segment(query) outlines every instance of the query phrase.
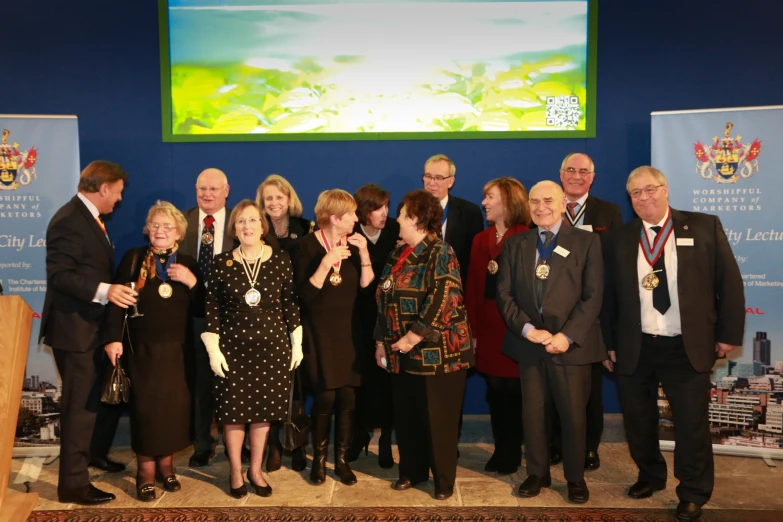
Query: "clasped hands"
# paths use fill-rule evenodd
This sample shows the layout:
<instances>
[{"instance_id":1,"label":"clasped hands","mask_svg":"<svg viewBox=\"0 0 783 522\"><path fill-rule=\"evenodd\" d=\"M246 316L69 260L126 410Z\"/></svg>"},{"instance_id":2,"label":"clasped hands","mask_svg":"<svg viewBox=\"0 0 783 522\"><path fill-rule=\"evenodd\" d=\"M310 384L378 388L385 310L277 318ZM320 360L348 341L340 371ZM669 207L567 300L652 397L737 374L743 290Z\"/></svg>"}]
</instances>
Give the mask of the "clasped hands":
<instances>
[{"instance_id":1,"label":"clasped hands","mask_svg":"<svg viewBox=\"0 0 783 522\"><path fill-rule=\"evenodd\" d=\"M571 344L563 333L552 334L545 330L534 328L527 333L526 338L531 342L544 345L546 351L551 354L558 354L566 352Z\"/></svg>"},{"instance_id":2,"label":"clasped hands","mask_svg":"<svg viewBox=\"0 0 783 522\"><path fill-rule=\"evenodd\" d=\"M350 257L351 253L348 245L335 245L330 248L328 253L324 257L322 261L326 267L330 267ZM367 247L367 240L361 233L354 233L346 237L347 243L357 248L363 259L365 258L369 259L369 255Z\"/></svg>"}]
</instances>

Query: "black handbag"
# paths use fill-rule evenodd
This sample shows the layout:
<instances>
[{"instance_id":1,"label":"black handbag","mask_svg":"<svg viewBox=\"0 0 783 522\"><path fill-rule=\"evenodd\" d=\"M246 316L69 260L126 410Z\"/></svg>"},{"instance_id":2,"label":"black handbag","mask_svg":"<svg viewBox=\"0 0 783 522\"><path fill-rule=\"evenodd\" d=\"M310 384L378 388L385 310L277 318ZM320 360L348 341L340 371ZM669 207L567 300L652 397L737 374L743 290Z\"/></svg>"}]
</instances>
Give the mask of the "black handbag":
<instances>
[{"instance_id":1,"label":"black handbag","mask_svg":"<svg viewBox=\"0 0 783 522\"><path fill-rule=\"evenodd\" d=\"M111 405L116 405L129 402L131 384L122 367L121 362L121 356L116 359L116 365L107 372L103 383L103 387L101 397L101 402Z\"/></svg>"},{"instance_id":2,"label":"black handbag","mask_svg":"<svg viewBox=\"0 0 783 522\"><path fill-rule=\"evenodd\" d=\"M301 381L296 374L297 370L291 372L291 378L287 418L284 424L284 433L283 448L288 451L292 451L297 448L306 445L309 430L311 423L310 417L303 412L301 406L297 408L297 412L294 414L294 402L293 398L294 392L294 385L296 382L299 395L302 398Z\"/></svg>"}]
</instances>

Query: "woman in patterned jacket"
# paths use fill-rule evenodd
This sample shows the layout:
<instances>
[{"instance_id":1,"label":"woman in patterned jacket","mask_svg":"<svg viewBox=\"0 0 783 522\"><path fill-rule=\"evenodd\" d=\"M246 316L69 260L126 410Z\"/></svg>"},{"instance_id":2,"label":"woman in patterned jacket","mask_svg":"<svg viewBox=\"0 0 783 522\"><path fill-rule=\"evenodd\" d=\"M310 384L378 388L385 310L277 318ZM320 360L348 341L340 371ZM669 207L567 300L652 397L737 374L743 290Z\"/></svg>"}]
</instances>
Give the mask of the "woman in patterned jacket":
<instances>
[{"instance_id":1,"label":"woman in patterned jacket","mask_svg":"<svg viewBox=\"0 0 783 522\"><path fill-rule=\"evenodd\" d=\"M470 329L465 309L458 261L451 247L437 236L442 224L443 210L438 200L425 190L415 190L404 196L399 214L400 236L405 243L392 252L382 273L377 292L379 318L375 333L376 345L376 363L392 373L392 395L399 453L399 479L392 487L400 491L427 481L430 469L433 473L436 499L443 500L452 496L456 476L458 433L458 425L466 382L466 370L474 365Z\"/></svg>"}]
</instances>

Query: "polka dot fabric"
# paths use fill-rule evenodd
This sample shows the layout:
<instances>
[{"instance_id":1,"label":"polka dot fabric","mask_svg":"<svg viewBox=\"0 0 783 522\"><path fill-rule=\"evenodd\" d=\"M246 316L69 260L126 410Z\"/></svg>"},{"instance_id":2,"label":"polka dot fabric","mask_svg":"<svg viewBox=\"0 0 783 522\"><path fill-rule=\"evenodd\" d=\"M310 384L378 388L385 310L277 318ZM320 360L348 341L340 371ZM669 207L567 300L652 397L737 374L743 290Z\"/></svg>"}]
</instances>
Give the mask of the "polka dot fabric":
<instances>
[{"instance_id":1,"label":"polka dot fabric","mask_svg":"<svg viewBox=\"0 0 783 522\"><path fill-rule=\"evenodd\" d=\"M241 263L233 258L232 251L216 256L211 270L206 305L207 331L219 334L221 350L229 367L225 379L215 376L213 395L215 400L217 421L221 423L236 424L281 421L286 415L290 376L291 351L289 333L300 325L299 311L293 291L293 272L288 253L278 251L262 264L256 286L262 296L260 306L252 307L245 302L244 295L251 287Z\"/></svg>"}]
</instances>

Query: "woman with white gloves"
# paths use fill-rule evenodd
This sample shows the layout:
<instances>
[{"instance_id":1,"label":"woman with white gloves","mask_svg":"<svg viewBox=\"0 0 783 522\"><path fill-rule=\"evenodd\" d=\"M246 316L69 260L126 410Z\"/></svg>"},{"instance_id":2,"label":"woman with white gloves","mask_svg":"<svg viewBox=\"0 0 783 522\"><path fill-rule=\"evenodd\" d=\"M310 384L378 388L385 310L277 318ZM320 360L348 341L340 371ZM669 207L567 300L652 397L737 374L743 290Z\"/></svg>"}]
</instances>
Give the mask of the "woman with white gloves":
<instances>
[{"instance_id":1,"label":"woman with white gloves","mask_svg":"<svg viewBox=\"0 0 783 522\"><path fill-rule=\"evenodd\" d=\"M217 422L224 425L224 438L230 463L230 494L237 499L248 495L242 474L241 454L246 424L250 424L251 461L247 473L247 480L259 496L269 497L273 490L262 475L262 463L270 422L281 421L286 417L291 373L302 361L302 329L294 291L293 272L289 255L283 251L275 251L262 241L268 224L255 202L243 199L234 209L229 219L229 230L241 244L237 249L215 256L209 279L206 303L206 330L201 336L209 355L211 368L216 375L214 391Z\"/></svg>"}]
</instances>

